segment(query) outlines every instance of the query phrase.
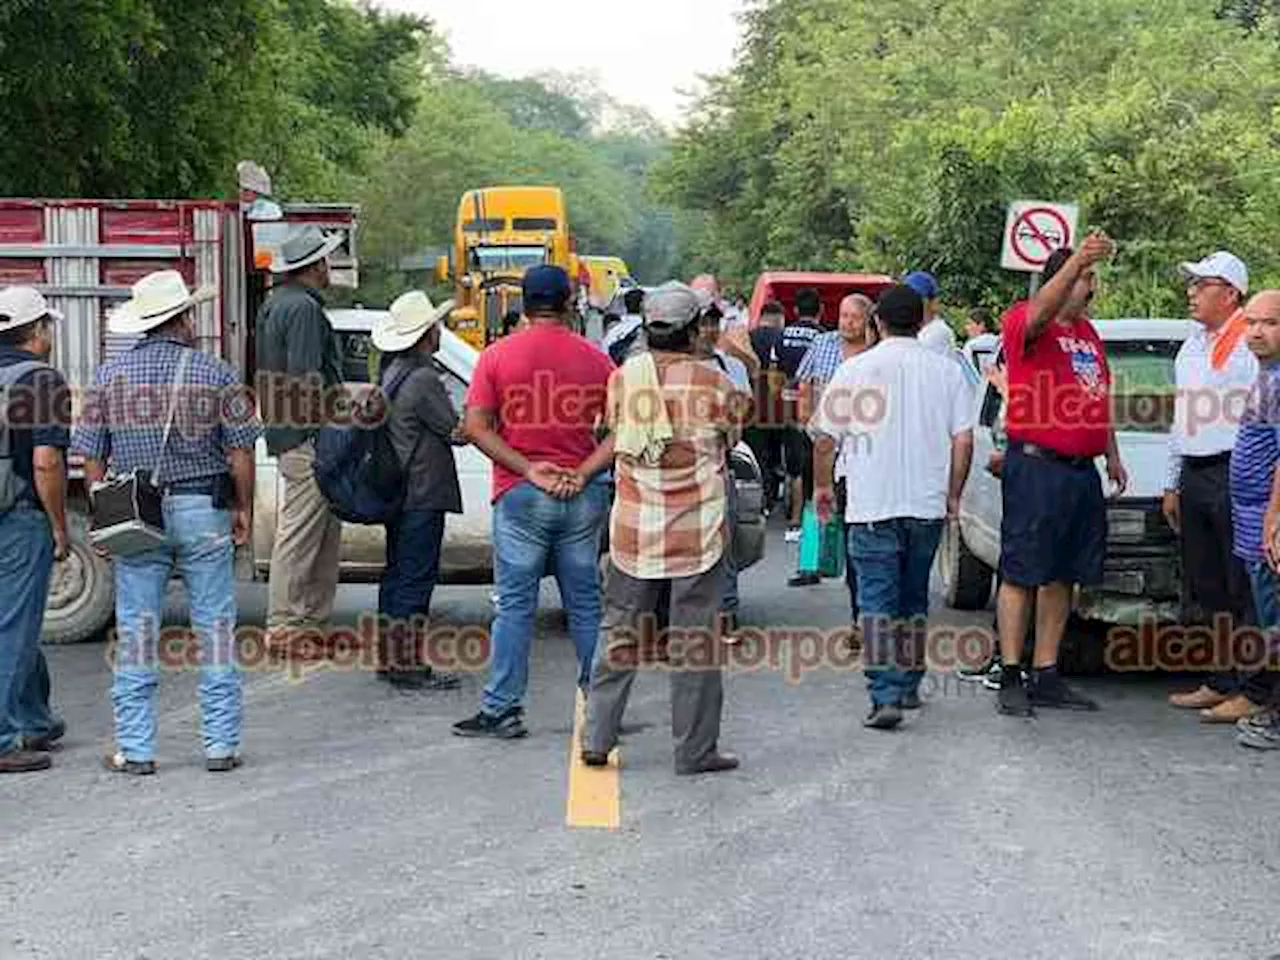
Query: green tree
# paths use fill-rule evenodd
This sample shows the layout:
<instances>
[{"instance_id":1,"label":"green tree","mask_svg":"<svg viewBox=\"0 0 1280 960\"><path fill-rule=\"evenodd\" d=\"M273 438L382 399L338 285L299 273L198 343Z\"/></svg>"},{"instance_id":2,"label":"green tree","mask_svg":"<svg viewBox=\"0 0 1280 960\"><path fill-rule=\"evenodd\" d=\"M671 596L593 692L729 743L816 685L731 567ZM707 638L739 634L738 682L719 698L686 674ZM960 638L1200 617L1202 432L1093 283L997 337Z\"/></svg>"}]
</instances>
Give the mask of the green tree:
<instances>
[{"instance_id":1,"label":"green tree","mask_svg":"<svg viewBox=\"0 0 1280 960\"><path fill-rule=\"evenodd\" d=\"M291 193L332 193L359 171L375 134L401 135L411 121L422 65L437 54L427 21L353 6L343 0L96 0L12 0L0 6L0 126L11 133L0 142L0 191L23 195L184 197L221 194L234 187L234 163L247 155L262 161Z\"/></svg>"}]
</instances>

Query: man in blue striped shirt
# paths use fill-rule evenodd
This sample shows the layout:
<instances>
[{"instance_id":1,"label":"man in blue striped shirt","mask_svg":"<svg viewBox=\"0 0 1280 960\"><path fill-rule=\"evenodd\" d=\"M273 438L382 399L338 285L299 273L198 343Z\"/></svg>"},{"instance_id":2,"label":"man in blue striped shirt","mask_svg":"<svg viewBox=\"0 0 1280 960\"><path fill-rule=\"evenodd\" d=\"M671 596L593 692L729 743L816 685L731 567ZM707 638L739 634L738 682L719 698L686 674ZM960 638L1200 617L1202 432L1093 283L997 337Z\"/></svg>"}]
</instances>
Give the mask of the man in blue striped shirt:
<instances>
[{"instance_id":1,"label":"man in blue striped shirt","mask_svg":"<svg viewBox=\"0 0 1280 960\"><path fill-rule=\"evenodd\" d=\"M1280 544L1276 543L1280 498L1280 290L1266 290L1253 297L1246 307L1248 346L1260 363L1259 377L1243 417L1231 456L1230 485L1235 555L1245 563L1249 573L1255 605L1262 629L1272 635L1268 647L1271 656L1280 656L1275 637L1280 625ZM1254 706L1254 715L1238 721L1237 741L1243 746L1258 749L1280 750L1280 677L1269 663L1250 677L1243 691Z\"/></svg>"}]
</instances>

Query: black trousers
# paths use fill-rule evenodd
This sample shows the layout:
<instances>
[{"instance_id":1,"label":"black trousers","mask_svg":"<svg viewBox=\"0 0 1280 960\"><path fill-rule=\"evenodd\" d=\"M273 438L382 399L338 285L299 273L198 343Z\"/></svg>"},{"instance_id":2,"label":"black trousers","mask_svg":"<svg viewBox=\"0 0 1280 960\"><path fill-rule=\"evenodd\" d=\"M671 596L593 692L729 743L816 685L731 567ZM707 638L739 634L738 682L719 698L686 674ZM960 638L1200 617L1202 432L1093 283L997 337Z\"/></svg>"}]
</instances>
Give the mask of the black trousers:
<instances>
[{"instance_id":1,"label":"black trousers","mask_svg":"<svg viewBox=\"0 0 1280 960\"><path fill-rule=\"evenodd\" d=\"M1256 624L1257 620L1247 571L1242 561L1234 556L1229 483L1229 463L1225 461L1199 462L1194 458L1184 458L1181 484L1182 554L1184 594L1184 607L1191 621L1211 624L1218 615L1229 615L1236 625ZM1250 678L1237 670L1223 670L1212 675L1207 682L1211 687L1224 693L1235 693L1242 690Z\"/></svg>"},{"instance_id":2,"label":"black trousers","mask_svg":"<svg viewBox=\"0 0 1280 960\"><path fill-rule=\"evenodd\" d=\"M836 516L841 519L844 533L844 566L846 583L850 598L851 614L851 623L858 624L860 610L858 602L856 570L849 554L849 544L851 533L851 524L842 521L846 515L847 497L847 480L842 478L836 481L835 489L837 502L836 507Z\"/></svg>"}]
</instances>

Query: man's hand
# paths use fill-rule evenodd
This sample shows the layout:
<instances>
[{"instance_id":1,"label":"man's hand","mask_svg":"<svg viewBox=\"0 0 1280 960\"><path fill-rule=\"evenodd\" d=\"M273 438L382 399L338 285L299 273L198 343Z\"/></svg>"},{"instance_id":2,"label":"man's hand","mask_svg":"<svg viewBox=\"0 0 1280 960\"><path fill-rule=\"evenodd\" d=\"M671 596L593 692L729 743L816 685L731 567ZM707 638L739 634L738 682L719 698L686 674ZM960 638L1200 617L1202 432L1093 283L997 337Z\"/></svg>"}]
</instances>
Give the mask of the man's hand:
<instances>
[{"instance_id":1,"label":"man's hand","mask_svg":"<svg viewBox=\"0 0 1280 960\"><path fill-rule=\"evenodd\" d=\"M251 510L247 508L237 508L232 511L232 535L234 546L245 546L250 543L252 530L252 517Z\"/></svg>"},{"instance_id":2,"label":"man's hand","mask_svg":"<svg viewBox=\"0 0 1280 960\"><path fill-rule=\"evenodd\" d=\"M824 524L830 522L834 515L836 500L833 488L829 486L817 486L814 491L814 502L815 510L818 520Z\"/></svg>"},{"instance_id":3,"label":"man's hand","mask_svg":"<svg viewBox=\"0 0 1280 960\"><path fill-rule=\"evenodd\" d=\"M953 523L958 522L960 515L960 497L949 495L947 499L947 521Z\"/></svg>"},{"instance_id":4,"label":"man's hand","mask_svg":"<svg viewBox=\"0 0 1280 960\"><path fill-rule=\"evenodd\" d=\"M53 529L52 533L53 543L53 555L55 561L60 562L66 560L69 554L69 542L68 533L65 527Z\"/></svg>"},{"instance_id":5,"label":"man's hand","mask_svg":"<svg viewBox=\"0 0 1280 960\"><path fill-rule=\"evenodd\" d=\"M1116 244L1103 231L1097 231L1087 236L1081 245L1075 256L1086 269L1112 257L1116 250Z\"/></svg>"},{"instance_id":6,"label":"man's hand","mask_svg":"<svg viewBox=\"0 0 1280 960\"><path fill-rule=\"evenodd\" d=\"M580 472L572 471L563 474L559 483L556 495L563 499L571 499L581 494L586 485L587 480Z\"/></svg>"},{"instance_id":7,"label":"man's hand","mask_svg":"<svg viewBox=\"0 0 1280 960\"><path fill-rule=\"evenodd\" d=\"M1178 491L1166 491L1163 497L1162 510L1164 516L1171 529L1177 534L1181 533L1180 497Z\"/></svg>"},{"instance_id":8,"label":"man's hand","mask_svg":"<svg viewBox=\"0 0 1280 960\"><path fill-rule=\"evenodd\" d=\"M1004 452L997 450L990 454L986 470L995 477L1000 478L1002 474L1005 458Z\"/></svg>"},{"instance_id":9,"label":"man's hand","mask_svg":"<svg viewBox=\"0 0 1280 960\"><path fill-rule=\"evenodd\" d=\"M573 477L574 473L549 462L538 462L530 464L524 478L548 494L561 499L567 499L576 494L568 492L570 488L566 481Z\"/></svg>"},{"instance_id":10,"label":"man's hand","mask_svg":"<svg viewBox=\"0 0 1280 960\"><path fill-rule=\"evenodd\" d=\"M1269 507L1264 515L1263 549L1266 560L1272 571L1280 574L1280 513Z\"/></svg>"},{"instance_id":11,"label":"man's hand","mask_svg":"<svg viewBox=\"0 0 1280 960\"><path fill-rule=\"evenodd\" d=\"M1129 481L1128 473L1119 456L1112 456L1107 458L1106 468L1108 477L1113 487L1110 496L1114 498L1120 497L1127 490Z\"/></svg>"}]
</instances>

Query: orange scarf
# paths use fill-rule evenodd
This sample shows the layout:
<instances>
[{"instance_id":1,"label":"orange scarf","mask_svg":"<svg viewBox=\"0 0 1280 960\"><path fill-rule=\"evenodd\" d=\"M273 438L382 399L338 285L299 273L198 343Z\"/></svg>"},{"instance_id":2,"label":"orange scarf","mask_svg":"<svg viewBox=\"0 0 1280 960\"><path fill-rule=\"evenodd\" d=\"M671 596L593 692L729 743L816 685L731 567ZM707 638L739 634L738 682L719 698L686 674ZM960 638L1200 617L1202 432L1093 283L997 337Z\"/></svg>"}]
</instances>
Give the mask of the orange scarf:
<instances>
[{"instance_id":1,"label":"orange scarf","mask_svg":"<svg viewBox=\"0 0 1280 960\"><path fill-rule=\"evenodd\" d=\"M1220 371L1224 369L1231 355L1240 341L1247 331L1248 321L1243 309L1238 309L1217 333L1212 335L1211 361L1212 369Z\"/></svg>"}]
</instances>

